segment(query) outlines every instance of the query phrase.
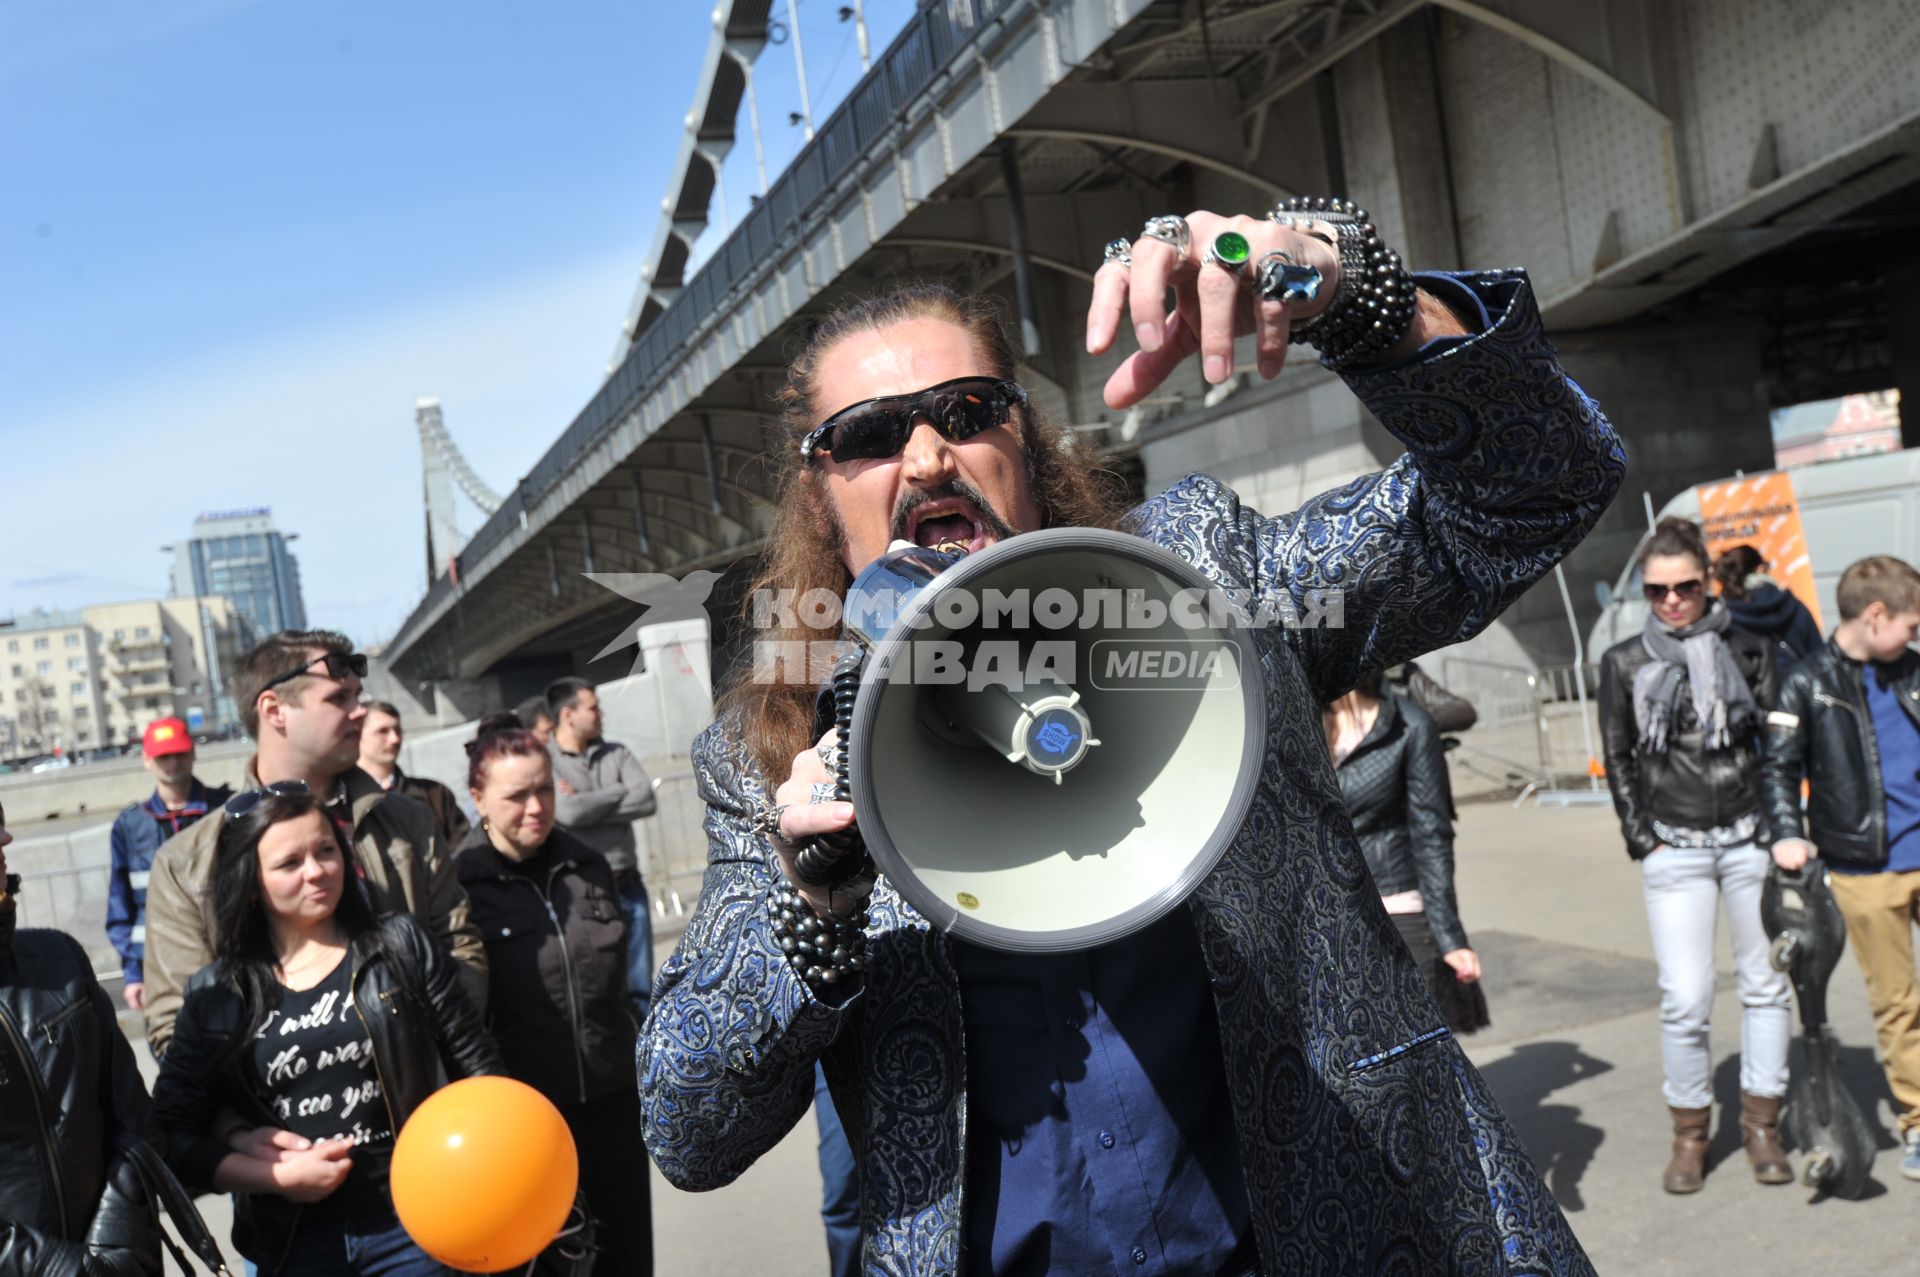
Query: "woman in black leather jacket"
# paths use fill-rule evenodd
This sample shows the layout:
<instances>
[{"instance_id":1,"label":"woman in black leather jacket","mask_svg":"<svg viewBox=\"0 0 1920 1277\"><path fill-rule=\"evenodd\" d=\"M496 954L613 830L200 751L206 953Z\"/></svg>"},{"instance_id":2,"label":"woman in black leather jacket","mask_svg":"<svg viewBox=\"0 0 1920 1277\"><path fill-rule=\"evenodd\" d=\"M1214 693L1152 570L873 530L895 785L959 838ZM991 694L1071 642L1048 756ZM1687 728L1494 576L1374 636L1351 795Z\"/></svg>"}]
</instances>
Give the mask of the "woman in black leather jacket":
<instances>
[{"instance_id":1,"label":"woman in black leather jacket","mask_svg":"<svg viewBox=\"0 0 1920 1277\"><path fill-rule=\"evenodd\" d=\"M598 1272L645 1277L653 1272L649 1191L635 1077L635 1046L646 990L628 989L630 931L611 868L603 855L555 825L555 786L549 754L533 734L518 728L484 733L470 745L469 790L479 818L458 851L456 868L488 957L488 1022L512 1076L540 1090L561 1111L574 1136L580 1162L580 1185L595 1222Z\"/></svg>"},{"instance_id":2,"label":"woman in black leather jacket","mask_svg":"<svg viewBox=\"0 0 1920 1277\"><path fill-rule=\"evenodd\" d=\"M1429 713L1409 699L1383 691L1381 676L1372 673L1346 695L1325 707L1323 720L1340 787L1370 871L1389 914L1423 974L1450 1029L1465 1034L1490 1024L1480 983L1481 967L1459 917L1454 883L1452 803L1441 738Z\"/></svg>"},{"instance_id":3,"label":"woman in black leather jacket","mask_svg":"<svg viewBox=\"0 0 1920 1277\"><path fill-rule=\"evenodd\" d=\"M11 841L0 809L0 1084L0 1195L0 1277L33 1277L53 1273L86 1277L157 1277L161 1272L161 1239L141 1177L120 1143L138 1135L147 1115L147 1099L131 1050L78 942L58 931L14 929L19 878L7 872L5 848Z\"/></svg>"},{"instance_id":4,"label":"woman in black leather jacket","mask_svg":"<svg viewBox=\"0 0 1920 1277\"><path fill-rule=\"evenodd\" d=\"M415 1107L452 1077L501 1073L502 1061L458 983L451 960L410 915L375 918L334 821L301 782L283 782L230 800L210 883L217 959L191 979L155 1091L155 1111L171 1166L192 1188L237 1192L233 1243L266 1276L420 1277L445 1272L408 1238L394 1215L386 1178L394 1139ZM214 1122L224 1110L247 1126L283 1128L295 1135L271 1162L230 1148Z\"/></svg>"},{"instance_id":5,"label":"woman in black leather jacket","mask_svg":"<svg viewBox=\"0 0 1920 1277\"><path fill-rule=\"evenodd\" d=\"M1728 609L1708 593L1709 561L1699 529L1687 520L1666 519L1655 529L1640 564L1651 613L1641 635L1610 648L1601 661L1600 718L1608 781L1629 854L1642 863L1643 891L1660 978L1664 1090L1674 1129L1672 1157L1662 1177L1667 1192L1690 1193L1702 1187L1711 1116L1709 1020L1715 988L1715 935L1719 905L1725 905L1743 1005L1740 1126L1754 1174L1763 1183L1789 1183L1793 1176L1778 1138L1777 1123L1788 1080L1787 1053L1791 1033L1788 980L1772 968L1758 906L1772 844L1758 786L1760 735L1778 692L1772 641L1733 627Z\"/></svg>"}]
</instances>

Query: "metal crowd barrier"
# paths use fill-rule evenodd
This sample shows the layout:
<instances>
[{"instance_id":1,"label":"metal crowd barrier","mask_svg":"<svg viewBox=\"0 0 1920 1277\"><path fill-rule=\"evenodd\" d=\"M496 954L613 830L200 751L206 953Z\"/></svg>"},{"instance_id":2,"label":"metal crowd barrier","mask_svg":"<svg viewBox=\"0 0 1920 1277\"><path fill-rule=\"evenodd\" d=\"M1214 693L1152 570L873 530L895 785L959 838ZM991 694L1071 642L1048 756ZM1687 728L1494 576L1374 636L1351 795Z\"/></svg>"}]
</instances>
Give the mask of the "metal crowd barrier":
<instances>
[{"instance_id":1,"label":"metal crowd barrier","mask_svg":"<svg viewBox=\"0 0 1920 1277\"><path fill-rule=\"evenodd\" d=\"M1449 690L1473 703L1479 719L1473 727L1458 735L1459 745L1449 755L1458 792L1517 791L1516 805L1537 794L1553 793L1562 801L1586 801L1585 795L1604 795L1599 756L1597 711L1593 699L1597 689L1597 666L1593 663L1527 669L1456 657L1444 657L1435 676Z\"/></svg>"},{"instance_id":2,"label":"metal crowd barrier","mask_svg":"<svg viewBox=\"0 0 1920 1277\"><path fill-rule=\"evenodd\" d=\"M704 827L705 807L694 788L695 774L690 770L676 770L651 778L657 802L655 815L636 823L643 843L641 862L657 921L683 917L697 900L707 861L707 845Z\"/></svg>"}]
</instances>

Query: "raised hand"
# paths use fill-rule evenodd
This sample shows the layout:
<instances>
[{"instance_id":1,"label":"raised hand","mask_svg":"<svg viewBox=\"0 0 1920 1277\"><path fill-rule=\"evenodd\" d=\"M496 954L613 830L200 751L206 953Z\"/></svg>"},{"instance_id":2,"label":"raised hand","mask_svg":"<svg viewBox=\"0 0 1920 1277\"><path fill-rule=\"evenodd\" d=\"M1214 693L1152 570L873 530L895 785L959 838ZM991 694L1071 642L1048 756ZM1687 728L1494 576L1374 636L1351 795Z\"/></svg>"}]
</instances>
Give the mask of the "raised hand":
<instances>
[{"instance_id":1,"label":"raised hand","mask_svg":"<svg viewBox=\"0 0 1920 1277\"><path fill-rule=\"evenodd\" d=\"M1272 379L1283 369L1290 325L1319 314L1330 302L1339 284L1339 258L1330 229L1322 239L1309 220L1291 229L1266 219L1196 211L1183 218L1157 218L1148 224L1160 232L1144 234L1127 247L1128 262L1110 259L1097 271L1087 323L1087 351L1099 355L1112 347L1124 315L1132 321L1139 350L1127 358L1108 380L1103 397L1111 408L1127 408L1145 398L1185 359L1199 354L1205 379L1215 385L1233 375L1233 340L1250 333L1256 336L1256 367L1263 379ZM1260 265L1269 253L1286 254L1303 278L1320 277L1309 297L1302 288L1288 301L1266 300L1256 294ZM1233 240L1220 243L1221 235L1238 235L1245 244L1244 254ZM1222 263L1237 257L1244 263L1236 270ZM1219 248L1219 260L1207 260L1210 247ZM1173 310L1164 310L1169 289L1173 296Z\"/></svg>"}]
</instances>

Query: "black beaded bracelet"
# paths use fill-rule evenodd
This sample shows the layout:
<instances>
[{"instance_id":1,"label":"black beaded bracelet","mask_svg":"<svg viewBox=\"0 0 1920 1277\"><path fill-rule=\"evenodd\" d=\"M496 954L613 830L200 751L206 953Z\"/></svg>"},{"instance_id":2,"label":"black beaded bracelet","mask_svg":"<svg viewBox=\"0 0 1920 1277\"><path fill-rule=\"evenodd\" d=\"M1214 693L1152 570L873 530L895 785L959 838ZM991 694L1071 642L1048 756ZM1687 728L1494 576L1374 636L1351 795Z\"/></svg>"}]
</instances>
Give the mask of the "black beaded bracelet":
<instances>
[{"instance_id":1,"label":"black beaded bracelet","mask_svg":"<svg viewBox=\"0 0 1920 1277\"><path fill-rule=\"evenodd\" d=\"M1320 315L1292 326L1289 336L1316 348L1328 366L1338 372L1376 360L1397 345L1411 328L1417 308L1417 288L1397 253L1382 243L1367 212L1351 201L1318 197L1294 197L1277 204L1268 216L1280 225L1299 228L1316 220L1334 228L1342 271L1333 298Z\"/></svg>"},{"instance_id":2,"label":"black beaded bracelet","mask_svg":"<svg viewBox=\"0 0 1920 1277\"><path fill-rule=\"evenodd\" d=\"M793 970L815 990L839 986L853 981L866 966L866 930L870 916L864 904L847 920L822 919L790 884L777 879L768 892L768 905L774 941Z\"/></svg>"}]
</instances>

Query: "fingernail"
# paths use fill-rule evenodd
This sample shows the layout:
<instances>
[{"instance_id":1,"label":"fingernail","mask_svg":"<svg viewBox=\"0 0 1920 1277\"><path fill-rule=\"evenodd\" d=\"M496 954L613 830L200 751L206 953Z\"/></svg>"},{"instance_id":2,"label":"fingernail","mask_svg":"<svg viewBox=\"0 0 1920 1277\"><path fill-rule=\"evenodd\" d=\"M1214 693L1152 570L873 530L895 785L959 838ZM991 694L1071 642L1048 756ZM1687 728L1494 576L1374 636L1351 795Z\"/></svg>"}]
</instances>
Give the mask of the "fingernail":
<instances>
[{"instance_id":1,"label":"fingernail","mask_svg":"<svg viewBox=\"0 0 1920 1277\"><path fill-rule=\"evenodd\" d=\"M1161 335L1159 325L1150 321L1139 325L1137 331L1137 336L1141 349L1151 352L1159 350L1161 343Z\"/></svg>"},{"instance_id":2,"label":"fingernail","mask_svg":"<svg viewBox=\"0 0 1920 1277\"><path fill-rule=\"evenodd\" d=\"M1217 384L1223 381L1227 374L1227 366L1226 361L1223 357L1215 355L1205 357L1204 366L1204 377L1210 383Z\"/></svg>"}]
</instances>

